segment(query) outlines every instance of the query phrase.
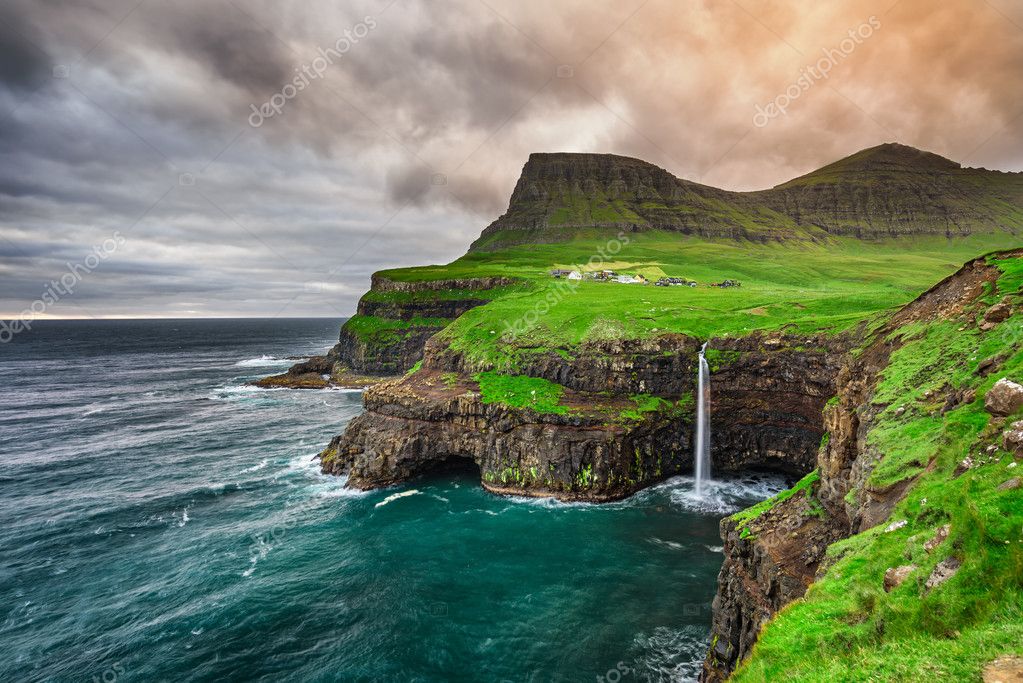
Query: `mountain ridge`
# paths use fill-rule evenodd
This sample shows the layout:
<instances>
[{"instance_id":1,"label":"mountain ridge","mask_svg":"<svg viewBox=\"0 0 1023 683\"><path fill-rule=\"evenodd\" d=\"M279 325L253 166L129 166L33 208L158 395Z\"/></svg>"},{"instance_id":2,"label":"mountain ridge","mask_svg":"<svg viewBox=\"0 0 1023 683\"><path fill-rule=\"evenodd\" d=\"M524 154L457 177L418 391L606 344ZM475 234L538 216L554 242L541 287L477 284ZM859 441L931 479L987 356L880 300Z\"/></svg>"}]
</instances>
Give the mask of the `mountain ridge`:
<instances>
[{"instance_id":1,"label":"mountain ridge","mask_svg":"<svg viewBox=\"0 0 1023 683\"><path fill-rule=\"evenodd\" d=\"M936 154L892 142L862 150L766 190L742 192L725 190L676 177L667 170L640 159L611 154L557 152L530 154L512 194L507 211L485 229L469 251L490 251L517 244L556 242L571 238L583 230L608 228L632 231L665 230L698 236L763 242L792 240L826 241L835 235L871 239L919 235L963 236L978 233L1023 233L1023 174L970 168Z\"/></svg>"}]
</instances>

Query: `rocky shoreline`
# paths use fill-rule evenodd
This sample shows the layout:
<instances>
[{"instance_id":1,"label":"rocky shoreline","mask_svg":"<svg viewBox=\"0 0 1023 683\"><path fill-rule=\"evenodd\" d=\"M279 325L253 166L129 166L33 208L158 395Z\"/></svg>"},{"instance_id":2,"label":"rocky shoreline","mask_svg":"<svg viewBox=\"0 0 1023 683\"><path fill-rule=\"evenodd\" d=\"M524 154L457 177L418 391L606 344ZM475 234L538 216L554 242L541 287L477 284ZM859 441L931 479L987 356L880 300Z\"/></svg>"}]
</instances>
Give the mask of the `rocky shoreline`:
<instances>
[{"instance_id":1,"label":"rocky shoreline","mask_svg":"<svg viewBox=\"0 0 1023 683\"><path fill-rule=\"evenodd\" d=\"M312 356L297 363L284 373L269 376L250 382L251 385L263 388L316 389L334 388L357 389L365 389L393 378L358 374L350 370L342 363L328 356Z\"/></svg>"}]
</instances>

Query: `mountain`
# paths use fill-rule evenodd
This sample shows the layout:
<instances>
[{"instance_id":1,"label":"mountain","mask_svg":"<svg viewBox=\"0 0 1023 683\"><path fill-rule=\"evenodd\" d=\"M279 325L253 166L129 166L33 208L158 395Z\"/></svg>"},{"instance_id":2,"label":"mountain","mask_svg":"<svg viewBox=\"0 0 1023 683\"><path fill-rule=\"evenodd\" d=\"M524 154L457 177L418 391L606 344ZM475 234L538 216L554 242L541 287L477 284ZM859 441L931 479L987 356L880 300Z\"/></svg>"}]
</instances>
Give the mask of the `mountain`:
<instances>
[{"instance_id":1,"label":"mountain","mask_svg":"<svg viewBox=\"0 0 1023 683\"><path fill-rule=\"evenodd\" d=\"M559 242L593 229L662 230L700 236L763 242L793 240L827 241L832 235L871 239L916 235L955 236L997 233L1023 234L1023 174L964 167L941 156L898 144L883 144L857 153L768 190L749 192L732 192L681 179L652 164L632 158L606 154L538 153L530 155L512 194L508 210L485 229L470 251L491 251L516 244Z\"/></svg>"}]
</instances>

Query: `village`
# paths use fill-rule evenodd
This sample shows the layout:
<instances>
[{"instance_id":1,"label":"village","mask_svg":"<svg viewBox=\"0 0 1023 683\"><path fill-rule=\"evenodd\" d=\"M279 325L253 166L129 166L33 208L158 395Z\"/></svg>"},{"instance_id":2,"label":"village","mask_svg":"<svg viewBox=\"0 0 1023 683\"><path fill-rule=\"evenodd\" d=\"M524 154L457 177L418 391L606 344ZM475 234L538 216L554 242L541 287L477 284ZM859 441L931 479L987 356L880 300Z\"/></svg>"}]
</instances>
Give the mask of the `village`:
<instances>
[{"instance_id":1,"label":"village","mask_svg":"<svg viewBox=\"0 0 1023 683\"><path fill-rule=\"evenodd\" d=\"M652 282L641 274L626 274L607 269L583 272L578 270L564 269L555 269L550 271L550 276L556 279L581 280L622 284L633 284L661 286L661 287L682 286L694 288L700 285L694 280L681 277L661 277ZM706 286L723 288L740 287L742 282L734 279L726 279L717 283L712 283Z\"/></svg>"}]
</instances>

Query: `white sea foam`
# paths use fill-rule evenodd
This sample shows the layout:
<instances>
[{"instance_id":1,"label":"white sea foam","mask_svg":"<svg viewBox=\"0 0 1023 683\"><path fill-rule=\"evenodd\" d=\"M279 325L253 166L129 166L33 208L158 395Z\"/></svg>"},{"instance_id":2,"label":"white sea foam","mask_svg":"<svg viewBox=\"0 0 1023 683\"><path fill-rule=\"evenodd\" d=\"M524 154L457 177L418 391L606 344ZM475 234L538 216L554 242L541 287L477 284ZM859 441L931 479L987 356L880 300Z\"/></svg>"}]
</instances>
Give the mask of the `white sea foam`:
<instances>
[{"instance_id":1,"label":"white sea foam","mask_svg":"<svg viewBox=\"0 0 1023 683\"><path fill-rule=\"evenodd\" d=\"M592 507L599 504L583 501L563 501L551 496L542 497L520 496L506 496L505 500L518 504L549 509L583 508Z\"/></svg>"},{"instance_id":2,"label":"white sea foam","mask_svg":"<svg viewBox=\"0 0 1023 683\"><path fill-rule=\"evenodd\" d=\"M348 476L337 477L330 475L322 475L328 477L330 481L317 486L316 495L321 498L333 498L348 499L361 498L372 494L374 491L363 490L347 487Z\"/></svg>"},{"instance_id":3,"label":"white sea foam","mask_svg":"<svg viewBox=\"0 0 1023 683\"><path fill-rule=\"evenodd\" d=\"M241 473L248 473L258 471L267 467L269 461L268 459L264 459L257 464L241 470Z\"/></svg>"},{"instance_id":4,"label":"white sea foam","mask_svg":"<svg viewBox=\"0 0 1023 683\"><path fill-rule=\"evenodd\" d=\"M375 504L374 508L379 508L392 502L398 499L415 495L422 493L417 489L412 489L389 495L383 500Z\"/></svg>"},{"instance_id":5,"label":"white sea foam","mask_svg":"<svg viewBox=\"0 0 1023 683\"><path fill-rule=\"evenodd\" d=\"M237 367L267 367L287 365L292 365L294 361L267 355L263 355L257 358L253 358L239 361L234 364Z\"/></svg>"},{"instance_id":6,"label":"white sea foam","mask_svg":"<svg viewBox=\"0 0 1023 683\"><path fill-rule=\"evenodd\" d=\"M86 408L86 410L81 413L81 416L87 416L99 413L106 412L113 404L91 403Z\"/></svg>"},{"instance_id":7,"label":"white sea foam","mask_svg":"<svg viewBox=\"0 0 1023 683\"><path fill-rule=\"evenodd\" d=\"M625 660L630 673L638 680L697 681L710 640L704 627L685 626L679 629L673 629L666 627L657 627L651 634L637 636L634 645L639 651L639 656L632 661Z\"/></svg>"},{"instance_id":8,"label":"white sea foam","mask_svg":"<svg viewBox=\"0 0 1023 683\"><path fill-rule=\"evenodd\" d=\"M657 488L669 489L672 503L692 512L708 514L730 514L747 507L750 502L767 499L787 487L784 477L772 475L751 475L736 479L712 480L705 481L702 494L696 494L693 477L675 477Z\"/></svg>"}]
</instances>

